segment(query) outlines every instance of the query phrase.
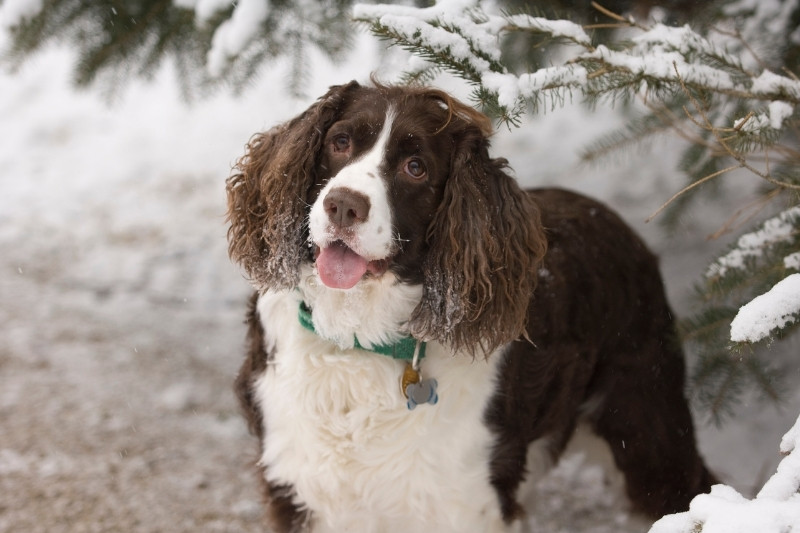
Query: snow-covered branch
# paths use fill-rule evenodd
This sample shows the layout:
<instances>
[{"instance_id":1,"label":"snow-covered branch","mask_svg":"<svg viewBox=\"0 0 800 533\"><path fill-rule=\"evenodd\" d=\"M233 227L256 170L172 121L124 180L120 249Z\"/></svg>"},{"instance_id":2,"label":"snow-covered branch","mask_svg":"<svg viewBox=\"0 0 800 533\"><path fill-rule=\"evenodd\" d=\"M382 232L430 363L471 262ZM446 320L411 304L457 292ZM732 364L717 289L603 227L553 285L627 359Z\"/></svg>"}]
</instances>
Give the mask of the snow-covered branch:
<instances>
[{"instance_id":1,"label":"snow-covered branch","mask_svg":"<svg viewBox=\"0 0 800 533\"><path fill-rule=\"evenodd\" d=\"M236 5L231 18L222 23L215 31L212 41L212 46L207 56L207 67L210 74L215 77L222 74L230 60L240 54L259 34L261 26L267 19L270 8L268 0L240 0Z\"/></svg>"},{"instance_id":2,"label":"snow-covered branch","mask_svg":"<svg viewBox=\"0 0 800 533\"><path fill-rule=\"evenodd\" d=\"M724 277L733 269L741 271L746 269L747 262L763 257L767 251L776 245L783 243L790 243L797 240L800 229L800 206L795 206L763 222L757 230L742 235L732 249L724 255L715 260L708 268L706 278L716 279Z\"/></svg>"},{"instance_id":3,"label":"snow-covered branch","mask_svg":"<svg viewBox=\"0 0 800 533\"><path fill-rule=\"evenodd\" d=\"M709 494L698 495L691 502L689 511L663 517L652 526L649 533L786 533L794 530L800 523L800 416L796 423L783 437L780 449L785 456L778 466L777 471L766 483L754 499L749 500L727 485L715 485Z\"/></svg>"},{"instance_id":4,"label":"snow-covered branch","mask_svg":"<svg viewBox=\"0 0 800 533\"><path fill-rule=\"evenodd\" d=\"M800 243L800 207L795 206L765 221L755 230L742 235L731 249L712 263L707 270L706 276L711 283L724 285L744 279L756 271L777 271L778 276L787 270L800 270L800 252L796 251ZM800 317L800 274L792 274L777 282L766 292L754 298L740 308L730 327L730 340L736 343L755 343L769 338L795 325Z\"/></svg>"},{"instance_id":5,"label":"snow-covered branch","mask_svg":"<svg viewBox=\"0 0 800 533\"><path fill-rule=\"evenodd\" d=\"M779 281L773 288L741 307L738 313L731 323L731 340L735 342L745 342L752 343L761 341L797 322L800 317L800 274L793 274Z\"/></svg>"},{"instance_id":6,"label":"snow-covered branch","mask_svg":"<svg viewBox=\"0 0 800 533\"><path fill-rule=\"evenodd\" d=\"M682 87L765 102L783 102L782 114L790 113L800 101L800 81L767 71L752 75L741 63L737 56L726 51L725 46L696 33L689 26L677 27L655 24L650 27L634 25L640 33L619 49L602 45L595 47L581 26L570 21L528 16L490 13L476 0L444 0L427 9L389 5L356 5L353 12L355 20L367 23L376 35L389 39L426 59L436 62L478 87L475 93L488 94L499 106L503 117L513 117L524 109L523 102L538 104L544 93L578 90L589 96L619 92L634 94L640 91L667 89L678 93ZM573 45L557 64L529 73L511 73L500 61L503 38L513 32L543 35L555 41Z\"/></svg>"}]
</instances>

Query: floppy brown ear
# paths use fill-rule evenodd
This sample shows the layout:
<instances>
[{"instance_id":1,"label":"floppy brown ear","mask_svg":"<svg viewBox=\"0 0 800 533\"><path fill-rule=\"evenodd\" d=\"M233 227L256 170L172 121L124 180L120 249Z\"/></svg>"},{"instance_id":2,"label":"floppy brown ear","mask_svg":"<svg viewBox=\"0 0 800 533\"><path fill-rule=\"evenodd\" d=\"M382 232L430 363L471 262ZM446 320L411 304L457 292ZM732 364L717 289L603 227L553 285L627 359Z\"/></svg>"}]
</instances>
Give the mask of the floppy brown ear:
<instances>
[{"instance_id":1,"label":"floppy brown ear","mask_svg":"<svg viewBox=\"0 0 800 533\"><path fill-rule=\"evenodd\" d=\"M425 278L422 301L415 311L409 325L412 333L420 338L433 338L447 343L454 349L487 356L499 346L524 335L528 308L537 280L537 270L546 249L546 240L541 226L539 208L505 171L506 160L489 158L487 134L475 125L457 145L442 202L428 231L429 253L424 269Z\"/></svg>"},{"instance_id":2,"label":"floppy brown ear","mask_svg":"<svg viewBox=\"0 0 800 533\"><path fill-rule=\"evenodd\" d=\"M314 182L317 158L322 148L326 131L337 118L347 93L359 87L355 81L345 85L332 87L327 94L299 116L266 132L254 135L247 145L245 155L239 159L226 183L228 202L227 219L229 223L228 236L230 257L241 265L258 289L295 287L299 280L299 267L305 252L306 238L305 234L306 196Z\"/></svg>"}]
</instances>

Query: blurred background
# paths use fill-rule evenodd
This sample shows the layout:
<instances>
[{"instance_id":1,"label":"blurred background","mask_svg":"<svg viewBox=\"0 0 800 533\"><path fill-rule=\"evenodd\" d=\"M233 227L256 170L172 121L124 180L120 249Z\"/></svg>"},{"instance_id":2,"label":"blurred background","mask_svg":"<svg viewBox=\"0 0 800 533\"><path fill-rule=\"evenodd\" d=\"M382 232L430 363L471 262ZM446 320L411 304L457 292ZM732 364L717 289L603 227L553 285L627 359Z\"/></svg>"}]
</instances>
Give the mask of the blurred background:
<instances>
[{"instance_id":1,"label":"blurred background","mask_svg":"<svg viewBox=\"0 0 800 533\"><path fill-rule=\"evenodd\" d=\"M380 40L349 19L350 1L263 2L243 0L237 4L208 0L101 2L3 0L0 4L0 96L0 532L53 532L260 531L261 503L255 469L257 441L248 434L231 389L243 352L245 306L250 287L226 256L224 181L251 135L297 115L330 86L354 79L367 83L372 72L385 81L397 80L410 61L407 53ZM661 136L590 163L583 158L587 146L625 124L637 112L632 104L584 106L577 95L558 107L523 116L519 128L500 126L493 142L493 155L508 158L523 186L559 185L598 197L619 211L659 254L671 301L680 318L697 312L696 287L709 263L735 241L736 232L709 241L734 210L764 191L747 176L734 176L664 224L644 220L687 182L677 164L687 145L676 135ZM788 334L762 354L766 387L731 381L736 393L721 418L695 396L696 417L704 456L724 481L750 497L776 468L780 438L800 413L798 342ZM537 533L646 531L647 527L628 514L623 498L607 489L607 476L580 456L568 457L541 484L541 509L527 524ZM704 3L665 0L659 7L650 2L617 2L604 7L646 18L656 9L669 24L712 24ZM496 2L507 9L547 9L576 21L594 21L598 12L584 2L509 2ZM517 70L549 61L547 55L511 38L507 49L523 49ZM464 99L470 98L470 87L457 77L441 73L433 82ZM793 68L793 48L785 45L774 56L778 62ZM600 28L596 39L612 39L613 35Z\"/></svg>"}]
</instances>

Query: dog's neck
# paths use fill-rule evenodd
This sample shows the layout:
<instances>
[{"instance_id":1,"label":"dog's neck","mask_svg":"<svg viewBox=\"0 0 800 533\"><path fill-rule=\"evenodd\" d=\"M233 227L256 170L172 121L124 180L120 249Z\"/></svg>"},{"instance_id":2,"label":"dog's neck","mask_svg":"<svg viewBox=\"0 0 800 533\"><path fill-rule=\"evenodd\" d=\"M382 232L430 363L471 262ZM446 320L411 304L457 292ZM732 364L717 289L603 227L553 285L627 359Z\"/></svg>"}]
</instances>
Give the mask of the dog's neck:
<instances>
[{"instance_id":1,"label":"dog's neck","mask_svg":"<svg viewBox=\"0 0 800 533\"><path fill-rule=\"evenodd\" d=\"M357 336L354 335L353 344L355 348L368 351L396 359L411 361L414 357L416 352L419 359L424 358L425 354L426 343L415 339L410 336L401 337L393 343L364 345L359 341ZM299 322L304 328L319 335L314 326L312 311L302 299L299 306L298 314Z\"/></svg>"},{"instance_id":2,"label":"dog's neck","mask_svg":"<svg viewBox=\"0 0 800 533\"><path fill-rule=\"evenodd\" d=\"M395 336L391 342L383 343L364 343L359 340L358 334L352 333L345 343L340 337L337 341L328 338L317 330L312 310L301 296L298 307L298 321L302 327L327 340L333 342L343 348L353 348L367 351L406 362L405 368L399 379L400 389L407 400L406 404L409 410L415 409L417 405L426 404L435 404L439 401L437 391L438 383L436 379L423 379L420 368L420 364L425 355L426 343L409 336ZM405 288L400 283L394 283L395 291ZM338 310L334 308L327 308L325 312L330 313ZM349 309L340 309L346 315Z\"/></svg>"},{"instance_id":3,"label":"dog's neck","mask_svg":"<svg viewBox=\"0 0 800 533\"><path fill-rule=\"evenodd\" d=\"M349 290L330 289L320 282L312 265L308 264L303 268L298 288L300 299L312 310L311 323L316 334L343 349L354 348L356 338L360 345L367 349L377 345L392 345L409 335L405 327L413 311L420 303L422 296L422 286L401 283L392 272L388 272L379 278L364 280Z\"/></svg>"}]
</instances>

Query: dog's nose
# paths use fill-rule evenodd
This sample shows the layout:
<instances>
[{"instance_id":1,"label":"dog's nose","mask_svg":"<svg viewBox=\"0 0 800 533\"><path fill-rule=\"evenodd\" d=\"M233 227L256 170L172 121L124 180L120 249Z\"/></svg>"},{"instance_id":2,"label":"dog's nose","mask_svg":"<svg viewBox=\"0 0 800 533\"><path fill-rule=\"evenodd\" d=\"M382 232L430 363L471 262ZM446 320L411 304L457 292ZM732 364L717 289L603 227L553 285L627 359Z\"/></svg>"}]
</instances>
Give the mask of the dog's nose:
<instances>
[{"instance_id":1,"label":"dog's nose","mask_svg":"<svg viewBox=\"0 0 800 533\"><path fill-rule=\"evenodd\" d=\"M329 191L324 200L324 208L330 221L335 225L342 228L349 227L357 223L363 222L367 219L370 208L370 201L364 194L357 192L345 187L338 187Z\"/></svg>"}]
</instances>

